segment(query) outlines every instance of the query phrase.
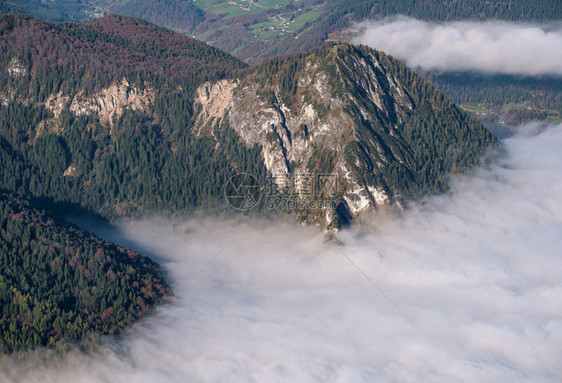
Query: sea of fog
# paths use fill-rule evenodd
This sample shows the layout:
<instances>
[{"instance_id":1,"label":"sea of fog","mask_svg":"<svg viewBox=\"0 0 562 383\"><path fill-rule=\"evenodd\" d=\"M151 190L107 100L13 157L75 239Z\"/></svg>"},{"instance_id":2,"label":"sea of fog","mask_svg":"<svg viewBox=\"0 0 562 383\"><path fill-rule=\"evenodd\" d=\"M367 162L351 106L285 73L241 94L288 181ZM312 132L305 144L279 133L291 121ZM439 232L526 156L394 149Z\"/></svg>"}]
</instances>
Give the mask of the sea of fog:
<instances>
[{"instance_id":1,"label":"sea of fog","mask_svg":"<svg viewBox=\"0 0 562 383\"><path fill-rule=\"evenodd\" d=\"M560 21L549 24L511 23L497 20L479 21L459 21L440 23L429 22L401 16L359 23L354 27L365 32L355 37L354 42L366 44L394 56L412 67L427 70L472 71L532 76L551 75L562 75L562 25Z\"/></svg>"},{"instance_id":2,"label":"sea of fog","mask_svg":"<svg viewBox=\"0 0 562 383\"><path fill-rule=\"evenodd\" d=\"M0 358L0 382L337 382L562 382L562 334L562 125L546 127L533 123L520 129L520 134L505 140L507 154L493 165L452 180L452 194L432 197L413 205L401 215L382 213L364 218L360 224L338 234L338 241L327 241L319 230L285 222L239 219L164 220L155 219L124 223L112 231L102 227L95 228L98 234L144 252L167 268L175 297L153 317L136 326L127 336L106 345L92 355L77 353L44 361L18 359L11 357Z\"/></svg>"}]
</instances>

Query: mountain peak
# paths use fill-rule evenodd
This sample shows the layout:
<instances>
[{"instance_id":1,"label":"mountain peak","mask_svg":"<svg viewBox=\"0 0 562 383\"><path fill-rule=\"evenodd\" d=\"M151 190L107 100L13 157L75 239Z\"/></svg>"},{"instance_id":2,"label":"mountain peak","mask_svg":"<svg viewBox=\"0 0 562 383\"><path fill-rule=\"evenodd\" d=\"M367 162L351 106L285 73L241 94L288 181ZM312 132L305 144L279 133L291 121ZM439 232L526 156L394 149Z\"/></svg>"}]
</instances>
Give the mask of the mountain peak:
<instances>
[{"instance_id":1,"label":"mountain peak","mask_svg":"<svg viewBox=\"0 0 562 383\"><path fill-rule=\"evenodd\" d=\"M321 221L325 227L333 227L369 208L400 206L408 199L429 192L447 190L447 173L467 167L477 161L488 145L497 143L494 137L480 125L462 112L426 81L394 59L371 48L340 43L324 45L307 53L271 59L256 67L242 78L206 84L199 88L197 102L201 107L195 129L217 137L217 131L229 126L236 131L248 147L258 145L262 147L266 167L272 175L277 188L286 189L291 195L280 198L296 198L289 204L305 207L295 209L304 220ZM304 178L319 182L319 178L328 175L337 182L337 187L320 206L298 182Z\"/></svg>"},{"instance_id":2,"label":"mountain peak","mask_svg":"<svg viewBox=\"0 0 562 383\"><path fill-rule=\"evenodd\" d=\"M274 193L264 196L269 208L295 211L303 221L336 228L365 210L404 205L407 200L430 192L447 190L447 175L476 163L486 147L498 143L488 131L446 99L435 87L394 59L371 48L331 42L308 52L270 59L252 68L226 53L166 29L130 17L110 16L85 24L65 23L50 24L16 16L2 19L5 27L0 29L0 101L10 108L1 108L6 161L12 164L5 172L23 165L37 172L6 175L5 180L19 179L0 186L15 192L14 185L35 195L88 207L107 216L128 214L153 208L173 210L216 203L232 174L249 173ZM24 123L12 121L15 114L28 116ZM56 166L52 155L44 158L46 152L57 152Z\"/></svg>"}]
</instances>

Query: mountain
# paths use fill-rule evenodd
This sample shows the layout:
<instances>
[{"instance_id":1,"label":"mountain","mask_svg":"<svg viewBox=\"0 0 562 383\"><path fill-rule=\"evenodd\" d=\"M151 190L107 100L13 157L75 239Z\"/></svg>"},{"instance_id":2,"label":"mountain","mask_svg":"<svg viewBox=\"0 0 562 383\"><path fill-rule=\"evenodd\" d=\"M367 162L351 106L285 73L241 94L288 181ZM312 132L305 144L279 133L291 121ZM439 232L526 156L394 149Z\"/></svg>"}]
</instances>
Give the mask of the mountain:
<instances>
[{"instance_id":1,"label":"mountain","mask_svg":"<svg viewBox=\"0 0 562 383\"><path fill-rule=\"evenodd\" d=\"M402 205L410 198L447 189L447 173L471 167L489 147L498 143L482 126L451 103L429 83L392 58L372 49L344 44L328 44L304 54L275 58L252 68L215 48L137 19L112 16L84 24L51 24L20 16L8 16L0 19L0 100L4 100L0 112L0 157L5 165L0 176L1 188L42 199L49 208L79 207L108 218L157 211L173 211L224 206L225 187L234 174L243 173L253 175L262 188L262 209L296 211L300 219L336 228L369 207ZM338 183L321 199L326 205L311 205L318 196L307 195L302 182ZM315 177L322 174L336 177L320 180L298 180L294 188L289 187L297 178L307 174ZM275 193L265 193L265 188L275 188Z\"/></svg>"},{"instance_id":2,"label":"mountain","mask_svg":"<svg viewBox=\"0 0 562 383\"><path fill-rule=\"evenodd\" d=\"M133 16L197 37L248 62L256 63L274 55L306 51L323 43L331 32L337 33L352 26L354 22L401 14L425 20L442 21L465 19L493 19L542 22L559 20L562 15L562 5L558 2L543 0L531 2L520 0L466 0L461 2L454 0L405 1L363 0L342 1L338 0L277 0L273 1L217 0L60 0L45 1L35 0L0 0L0 13L22 13L48 21L81 21L111 13Z\"/></svg>"},{"instance_id":3,"label":"mountain","mask_svg":"<svg viewBox=\"0 0 562 383\"><path fill-rule=\"evenodd\" d=\"M483 153L499 145L497 140L468 114L458 109L427 81L391 57L364 46L329 43L305 53L277 57L252 67L225 53L196 40L132 17L109 16L86 23L49 23L24 16L7 15L0 18L0 186L0 353L40 346L63 347L66 342L89 344L100 334L116 334L132 324L168 293L157 265L134 252L107 243L55 217L71 211L87 212L110 219L153 213L207 211L236 208L260 214L292 212L300 221L330 230L344 226L366 210L407 206L408 201L429 193L446 191L448 173L463 172L479 162Z\"/></svg>"},{"instance_id":4,"label":"mountain","mask_svg":"<svg viewBox=\"0 0 562 383\"><path fill-rule=\"evenodd\" d=\"M164 26L181 31L193 31L197 26L205 21L207 17L205 11L195 5L192 1L184 0L131 0L123 2L119 2L110 8L111 12L122 15L132 16L146 20L156 24Z\"/></svg>"},{"instance_id":5,"label":"mountain","mask_svg":"<svg viewBox=\"0 0 562 383\"><path fill-rule=\"evenodd\" d=\"M370 48L345 44L328 44L308 53L270 60L254 68L243 77L205 84L198 89L195 130L214 136L220 135L222 129L234 129L248 147L261 145L267 170L275 176L279 188L287 188L294 205L299 206L298 201L309 201L296 210L301 218L330 227L341 224L367 209L393 205L402 205L408 200L430 192L447 191L447 177L449 173L477 164L487 148L497 146L497 141L486 129L451 103L429 83L396 60ZM322 197L334 203L334 207L310 208L310 203L319 198L303 185L303 175L316 177L313 182L320 182L317 175L334 175L338 184L331 195Z\"/></svg>"},{"instance_id":6,"label":"mountain","mask_svg":"<svg viewBox=\"0 0 562 383\"><path fill-rule=\"evenodd\" d=\"M162 272L155 263L133 251L116 246L100 239L39 209L27 201L10 194L0 193L0 353L22 350L42 346L62 348L69 343L91 344L100 334L117 334L144 315L169 292L162 279Z\"/></svg>"},{"instance_id":7,"label":"mountain","mask_svg":"<svg viewBox=\"0 0 562 383\"><path fill-rule=\"evenodd\" d=\"M60 0L43 1L36 0L0 0L0 13L21 13L49 21L85 21L111 13L137 17L191 36L232 54L248 63L257 63L275 55L307 51L322 44L327 40L348 41L357 33L353 28L355 23L368 19L372 20L400 14L423 20L442 22L456 20L501 20L523 22L546 23L555 22L562 18L562 3L543 0L530 3L521 0L497 1L468 0L464 1L430 1L418 2L406 1L356 0L350 1L328 0L277 0L273 1L217 0ZM495 122L515 124L521 121L536 119L558 121L561 115L559 98L560 88L557 78L539 79L533 77L523 78L519 76L486 76L482 79L481 73L444 73L428 73L426 77L452 100L463 105L468 111L486 109L486 115L479 113L476 117Z\"/></svg>"},{"instance_id":8,"label":"mountain","mask_svg":"<svg viewBox=\"0 0 562 383\"><path fill-rule=\"evenodd\" d=\"M43 198L51 204L80 206L108 217L113 217L131 212L168 208L183 209L210 203L211 196L219 196L221 188L232 173L234 162L240 168L254 166L247 171L259 174L259 151L250 149L231 154L232 160L224 161L226 154L218 157L215 144L204 138L198 139L191 135L192 113L192 93L201 82L223 78L245 68L245 64L221 51L163 28L133 18L112 16L86 24L50 24L21 16L6 16L0 20L0 99L4 105L0 108L0 156L3 162L1 188ZM223 140L235 140L235 136L227 135Z\"/></svg>"}]
</instances>

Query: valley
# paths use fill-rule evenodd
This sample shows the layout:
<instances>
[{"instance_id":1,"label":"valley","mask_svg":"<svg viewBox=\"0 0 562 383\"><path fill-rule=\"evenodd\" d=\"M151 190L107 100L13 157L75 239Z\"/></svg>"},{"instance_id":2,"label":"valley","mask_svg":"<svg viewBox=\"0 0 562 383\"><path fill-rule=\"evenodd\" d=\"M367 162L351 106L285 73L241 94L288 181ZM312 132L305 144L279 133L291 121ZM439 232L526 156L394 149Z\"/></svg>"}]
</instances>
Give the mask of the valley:
<instances>
[{"instance_id":1,"label":"valley","mask_svg":"<svg viewBox=\"0 0 562 383\"><path fill-rule=\"evenodd\" d=\"M545 0L384 1L378 0L0 0L0 383L189 382L561 382L562 324L561 298L562 178L562 3Z\"/></svg>"}]
</instances>

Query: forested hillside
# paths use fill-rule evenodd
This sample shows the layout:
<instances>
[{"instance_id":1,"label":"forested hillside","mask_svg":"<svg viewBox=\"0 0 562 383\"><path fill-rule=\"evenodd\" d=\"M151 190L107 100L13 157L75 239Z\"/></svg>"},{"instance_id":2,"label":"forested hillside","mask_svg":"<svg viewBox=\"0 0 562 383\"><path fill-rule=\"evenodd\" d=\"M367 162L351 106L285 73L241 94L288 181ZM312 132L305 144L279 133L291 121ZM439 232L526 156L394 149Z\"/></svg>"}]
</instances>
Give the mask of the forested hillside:
<instances>
[{"instance_id":1,"label":"forested hillside","mask_svg":"<svg viewBox=\"0 0 562 383\"><path fill-rule=\"evenodd\" d=\"M333 218L333 208L311 209L307 205L298 212L299 217L324 226L337 225L367 209L405 203L428 193L447 191L450 172L462 172L480 162L483 153L499 144L481 124L459 109L426 80L391 57L365 46L327 43L321 47L302 54L296 54L267 60L240 78L207 85L199 94L199 104L203 107L196 122L201 131L215 134L231 126L248 145L262 145L266 168L275 175L306 174L338 174L338 195L331 198L336 205L337 219ZM295 188L289 190L300 199L315 198Z\"/></svg>"},{"instance_id":2,"label":"forested hillside","mask_svg":"<svg viewBox=\"0 0 562 383\"><path fill-rule=\"evenodd\" d=\"M80 21L110 13L115 13L138 17L197 37L248 62L256 62L273 55L294 52L302 52L317 46L326 40L330 32L337 32L352 25L353 22L401 14L425 20L442 21L465 19L497 19L513 21L553 21L562 18L562 4L558 1L541 0L532 2L520 0L494 0L490 1L476 0L415 1L359 0L346 1L336 0L260 0L253 2L238 0L130 0L123 1L111 0L84 0L80 2L65 0L56 0L52 2L41 2L37 0L1 0L0 13L23 13L50 21L76 20Z\"/></svg>"},{"instance_id":3,"label":"forested hillside","mask_svg":"<svg viewBox=\"0 0 562 383\"><path fill-rule=\"evenodd\" d=\"M108 217L156 209L185 209L213 204L225 182L236 169L264 175L260 151L240 146L236 135L225 132L219 147L207 137L196 137L190 130L192 123L192 95L195 88L205 80L214 80L233 75L246 66L239 60L197 41L136 19L120 17L109 17L87 24L50 24L23 17L6 16L0 19L0 97L4 101L0 109L0 155L3 165L0 171L1 188L46 199L51 204L77 205ZM106 119L99 119L106 106L120 104Z\"/></svg>"},{"instance_id":4,"label":"forested hillside","mask_svg":"<svg viewBox=\"0 0 562 383\"><path fill-rule=\"evenodd\" d=\"M132 16L146 20L156 24L168 27L179 31L183 31L187 32L192 31L200 24L206 20L206 13L191 1L181 0L128 0L130 1L121 2L110 10L117 14Z\"/></svg>"},{"instance_id":5,"label":"forested hillside","mask_svg":"<svg viewBox=\"0 0 562 383\"><path fill-rule=\"evenodd\" d=\"M94 213L109 219L155 213L225 208L224 189L229 178L238 173L252 174L265 188L271 175L291 177L298 172L310 175L331 173L340 178L342 188L327 196L333 204L294 209L301 220L330 229L339 227L366 209L405 203L410 198L446 190L450 171L462 171L477 163L487 148L499 145L496 139L471 117L457 108L427 81L392 58L367 47L328 43L307 53L272 58L254 68L213 47L141 20L122 16L110 16L87 23L48 23L24 16L1 16L0 22L0 189L9 193L0 195L0 326L1 352L41 346L60 346L66 342L90 342L96 333L116 334L147 311L167 292L157 266L135 253L102 241L40 210L56 210L59 215L71 210ZM283 192L281 198L309 199L300 190ZM288 209L269 204L266 197L260 206L278 212Z\"/></svg>"},{"instance_id":6,"label":"forested hillside","mask_svg":"<svg viewBox=\"0 0 562 383\"><path fill-rule=\"evenodd\" d=\"M79 208L110 218L154 212L215 208L224 204L223 187L234 173L250 173L264 183L269 175L279 170L288 175L298 165L309 171L340 172L350 178L339 199L353 189L361 190L368 185L375 187L392 203L429 192L446 190L447 172L474 164L488 145L496 143L483 128L449 102L431 85L395 60L365 47L357 49L345 44L333 49L329 43L309 55L280 57L251 68L235 58L195 40L130 17L111 16L84 24L50 24L24 17L6 16L0 20L0 100L0 158L5 165L0 171L0 188L41 199L46 206ZM219 93L248 82L247 89L259 89L258 96L239 95L243 108L235 110L244 118L217 125L232 95ZM314 138L313 127L333 124L331 112L344 119L333 130L329 147ZM286 107L298 114L306 110L305 135L296 132L280 133L292 129L285 123L291 116ZM288 157L292 144L300 137L308 155L315 151L309 167L302 159ZM317 166L313 162L321 158L342 159L341 145L349 159L345 168ZM259 131L272 133L258 139L249 139L244 129L259 123ZM288 134L274 162L270 157L270 144ZM298 84L310 82L313 77L320 82L309 89ZM202 97L219 105L201 108ZM210 115L207 125L217 126L210 131L200 125ZM370 200L367 194L359 197L367 207ZM202 85L205 81L230 85ZM280 115L266 123L272 113Z\"/></svg>"},{"instance_id":7,"label":"forested hillside","mask_svg":"<svg viewBox=\"0 0 562 383\"><path fill-rule=\"evenodd\" d=\"M37 0L0 0L0 14L6 14L11 13L27 15L49 21L87 21L93 16L86 11L91 8L85 2L70 0L59 0L48 2Z\"/></svg>"},{"instance_id":8,"label":"forested hillside","mask_svg":"<svg viewBox=\"0 0 562 383\"><path fill-rule=\"evenodd\" d=\"M562 78L553 76L541 77L529 77L513 75L502 75L464 72L458 73L445 72L443 73L428 73L424 75L429 79L452 100L459 104L480 105L493 112L492 117L499 115L508 122L512 124L517 124L523 121L532 119L545 120L553 118L560 120L562 116Z\"/></svg>"},{"instance_id":9,"label":"forested hillside","mask_svg":"<svg viewBox=\"0 0 562 383\"><path fill-rule=\"evenodd\" d=\"M19 75L4 71L0 75L0 89L10 88L17 95L21 91L27 94L29 85L33 101L41 101L52 92L82 91L87 94L107 86L117 78L127 77L132 84L141 87L157 85L164 88L170 80L175 80L174 85L182 85L187 93L203 81L224 77L247 65L227 54L196 40L187 38L171 31L132 17L110 16L85 24L69 23L51 24L21 16L7 16L0 19L0 65L4 68L10 67L12 60L23 72Z\"/></svg>"},{"instance_id":10,"label":"forested hillside","mask_svg":"<svg viewBox=\"0 0 562 383\"><path fill-rule=\"evenodd\" d=\"M91 344L100 334L117 334L145 314L169 292L162 279L162 272L155 263L133 251L106 242L35 207L28 202L11 194L0 193L0 353L32 348L40 346L62 347L67 343Z\"/></svg>"}]
</instances>

